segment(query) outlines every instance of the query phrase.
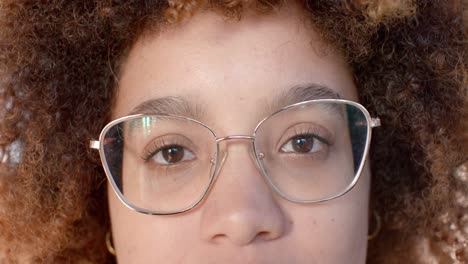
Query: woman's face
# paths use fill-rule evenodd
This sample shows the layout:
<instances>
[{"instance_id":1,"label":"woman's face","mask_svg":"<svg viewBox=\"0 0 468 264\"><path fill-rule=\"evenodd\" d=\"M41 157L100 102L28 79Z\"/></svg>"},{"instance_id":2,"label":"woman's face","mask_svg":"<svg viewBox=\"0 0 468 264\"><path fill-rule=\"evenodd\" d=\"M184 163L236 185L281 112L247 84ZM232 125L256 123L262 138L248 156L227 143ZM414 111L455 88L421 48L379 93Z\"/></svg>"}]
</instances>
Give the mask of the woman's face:
<instances>
[{"instance_id":1,"label":"woman's face","mask_svg":"<svg viewBox=\"0 0 468 264\"><path fill-rule=\"evenodd\" d=\"M255 126L266 116L272 113L281 100L274 100L287 94L299 100L317 96L316 86L324 86L344 99L357 101L357 93L350 70L342 56L325 47L316 30L306 24L294 7L284 6L280 11L267 15L246 14L240 21L226 20L213 12L198 13L186 23L165 29L157 34L144 36L133 47L122 69L117 98L113 112L113 118L125 116L146 101L159 98L179 97L198 111L197 118L213 130L218 138L230 135L252 135ZM287 201L271 190L251 155L251 140L228 140L219 143L227 154L209 193L199 205L185 213L167 216L141 214L126 208L109 188L109 198L113 240L119 263L364 263L366 254L369 181L369 170L366 166L358 183L351 191L336 199L317 204L301 204ZM306 87L298 95L292 87ZM339 171L343 164L337 164L334 169Z\"/></svg>"}]
</instances>

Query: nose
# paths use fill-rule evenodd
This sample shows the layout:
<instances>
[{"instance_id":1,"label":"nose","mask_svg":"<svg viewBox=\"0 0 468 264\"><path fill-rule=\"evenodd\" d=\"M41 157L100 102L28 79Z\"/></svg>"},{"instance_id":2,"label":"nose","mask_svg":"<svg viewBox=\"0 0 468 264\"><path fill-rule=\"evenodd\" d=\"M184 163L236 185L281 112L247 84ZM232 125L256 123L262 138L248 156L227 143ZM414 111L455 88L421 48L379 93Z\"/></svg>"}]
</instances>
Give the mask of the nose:
<instances>
[{"instance_id":1,"label":"nose","mask_svg":"<svg viewBox=\"0 0 468 264\"><path fill-rule=\"evenodd\" d=\"M277 239L284 235L287 221L286 216L277 199L263 178L255 162L251 157L248 152L252 151L249 144L240 144L239 140L221 142L225 145L224 154L230 156L219 159L224 161L220 166L216 180L203 206L201 225L202 238L207 241L215 243L231 243L240 246L244 246L256 242L263 242Z\"/></svg>"}]
</instances>

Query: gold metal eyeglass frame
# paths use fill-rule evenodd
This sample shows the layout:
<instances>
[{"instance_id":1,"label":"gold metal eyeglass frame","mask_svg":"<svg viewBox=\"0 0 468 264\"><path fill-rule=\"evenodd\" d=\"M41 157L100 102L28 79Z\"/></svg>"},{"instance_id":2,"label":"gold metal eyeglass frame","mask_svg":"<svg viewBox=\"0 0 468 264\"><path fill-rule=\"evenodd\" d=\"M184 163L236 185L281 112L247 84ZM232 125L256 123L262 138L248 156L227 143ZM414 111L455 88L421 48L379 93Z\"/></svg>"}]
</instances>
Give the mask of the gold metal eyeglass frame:
<instances>
[{"instance_id":1,"label":"gold metal eyeglass frame","mask_svg":"<svg viewBox=\"0 0 468 264\"><path fill-rule=\"evenodd\" d=\"M255 128L252 136L246 135L232 135L218 138L211 128L197 120L187 117L169 114L153 114L155 115L140 114L125 116L112 121L105 126L100 133L99 140L91 140L89 144L89 148L98 150L107 177L116 195L123 204L130 209L140 213L152 215L169 215L187 212L195 207L204 199L211 188L221 165L224 161L218 162L220 150L219 143L228 140L251 140L253 152L257 165L261 172L263 177L274 192L284 199L295 203L308 204L325 202L339 197L350 191L356 184L359 179L365 164L370 146L372 128L381 126L381 122L379 118L372 118L366 108L357 102L341 99L315 99L301 102L289 105L269 115L261 120ZM257 153L255 143L256 133L263 123L271 117L288 109L312 103L327 103L327 102L347 104L354 106L361 110L365 117L367 122L367 136L362 158L361 162L352 182L341 192L333 196L312 200L301 200L295 199L283 193L272 183L260 161L262 153ZM144 116L171 117L194 122L206 128L212 134L216 141L216 151L213 163L215 167L212 171L209 182L205 190L198 200L191 205L181 210L167 211L155 211L137 207L127 200L119 189L111 174L111 172L107 163L104 151L104 138L109 129L115 125L124 121Z\"/></svg>"}]
</instances>

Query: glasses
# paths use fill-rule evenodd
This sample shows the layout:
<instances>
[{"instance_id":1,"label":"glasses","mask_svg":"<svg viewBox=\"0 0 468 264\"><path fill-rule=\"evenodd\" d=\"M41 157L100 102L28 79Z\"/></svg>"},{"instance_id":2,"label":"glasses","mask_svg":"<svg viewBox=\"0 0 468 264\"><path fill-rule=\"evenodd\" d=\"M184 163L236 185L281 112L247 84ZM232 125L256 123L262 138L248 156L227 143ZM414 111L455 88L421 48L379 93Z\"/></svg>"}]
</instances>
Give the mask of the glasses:
<instances>
[{"instance_id":1,"label":"glasses","mask_svg":"<svg viewBox=\"0 0 468 264\"><path fill-rule=\"evenodd\" d=\"M123 117L111 122L103 128L98 141L91 140L90 147L98 150L108 179L115 193L128 208L147 214L161 215L182 213L196 207L206 196L227 156L227 150L220 146L220 142L230 140L249 140L251 144L250 152L264 179L275 193L287 200L298 203L315 203L327 201L342 196L354 187L361 174L370 145L372 128L380 125L379 118L371 118L367 110L361 105L352 101L337 99L320 99L298 103L285 107L265 118L256 126L252 136L238 135L219 137L206 125L191 118L167 114L148 115L140 114Z\"/></svg>"}]
</instances>

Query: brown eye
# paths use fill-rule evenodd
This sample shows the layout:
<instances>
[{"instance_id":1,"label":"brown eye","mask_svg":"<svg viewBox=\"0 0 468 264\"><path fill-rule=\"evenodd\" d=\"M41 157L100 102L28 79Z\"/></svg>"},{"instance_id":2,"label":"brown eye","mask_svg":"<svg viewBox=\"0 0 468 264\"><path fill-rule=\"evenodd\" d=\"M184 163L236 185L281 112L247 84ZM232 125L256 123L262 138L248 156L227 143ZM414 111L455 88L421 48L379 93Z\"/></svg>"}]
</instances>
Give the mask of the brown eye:
<instances>
[{"instance_id":1,"label":"brown eye","mask_svg":"<svg viewBox=\"0 0 468 264\"><path fill-rule=\"evenodd\" d=\"M297 136L292 139L292 146L294 150L295 151L301 153L306 153L310 152L313 148L314 144L314 138L310 136Z\"/></svg>"},{"instance_id":2,"label":"brown eye","mask_svg":"<svg viewBox=\"0 0 468 264\"><path fill-rule=\"evenodd\" d=\"M326 143L323 142L315 136L311 135L300 135L294 137L290 139L281 147L281 151L287 153L295 153L304 154L318 152L322 150L325 146Z\"/></svg>"},{"instance_id":3,"label":"brown eye","mask_svg":"<svg viewBox=\"0 0 468 264\"><path fill-rule=\"evenodd\" d=\"M171 146L161 150L164 160L168 163L174 163L178 162L182 160L184 156L184 151L183 147L179 146Z\"/></svg>"},{"instance_id":4,"label":"brown eye","mask_svg":"<svg viewBox=\"0 0 468 264\"><path fill-rule=\"evenodd\" d=\"M186 148L178 145L172 145L160 149L150 158L156 163L162 165L169 165L179 163L184 161L193 160L196 156L190 151Z\"/></svg>"}]
</instances>

